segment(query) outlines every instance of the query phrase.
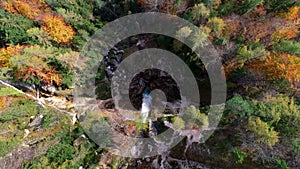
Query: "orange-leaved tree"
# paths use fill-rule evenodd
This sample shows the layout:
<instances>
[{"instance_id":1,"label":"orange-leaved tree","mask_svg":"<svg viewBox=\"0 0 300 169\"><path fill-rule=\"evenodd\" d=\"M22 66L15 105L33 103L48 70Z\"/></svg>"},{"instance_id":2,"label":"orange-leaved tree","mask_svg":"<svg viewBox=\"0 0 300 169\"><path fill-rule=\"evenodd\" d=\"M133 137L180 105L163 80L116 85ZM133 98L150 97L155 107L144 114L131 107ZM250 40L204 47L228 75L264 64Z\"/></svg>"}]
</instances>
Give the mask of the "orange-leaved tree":
<instances>
[{"instance_id":1,"label":"orange-leaved tree","mask_svg":"<svg viewBox=\"0 0 300 169\"><path fill-rule=\"evenodd\" d=\"M53 40L59 43L69 43L75 34L75 32L71 26L65 23L65 21L63 17L53 14L50 13L51 9L43 0L5 0L0 3L0 6L10 13L23 15L31 19L36 21L40 21L42 29L50 36L51 36Z\"/></svg>"},{"instance_id":2,"label":"orange-leaved tree","mask_svg":"<svg viewBox=\"0 0 300 169\"><path fill-rule=\"evenodd\" d=\"M39 68L30 67L26 67L25 70L24 69L22 73L21 71L21 78L26 81L27 79L37 77L35 78L40 78L40 80L44 83L48 84L53 85L54 83L59 86L61 85L61 79L62 79L61 75L57 74L57 71L54 69L53 68L48 70L46 69L39 70ZM18 78L20 78L19 76Z\"/></svg>"},{"instance_id":3,"label":"orange-leaved tree","mask_svg":"<svg viewBox=\"0 0 300 169\"><path fill-rule=\"evenodd\" d=\"M269 79L286 79L292 84L293 84L300 81L300 58L294 55L292 55L284 53L273 53L269 55L265 61L262 61L256 60L246 65L248 66L245 66L249 69L264 73Z\"/></svg>"},{"instance_id":4,"label":"orange-leaved tree","mask_svg":"<svg viewBox=\"0 0 300 169\"><path fill-rule=\"evenodd\" d=\"M10 61L11 68L14 70L14 78L17 79L21 79L25 82L31 84L38 84L41 82L52 85L55 84L59 86L61 85L61 81L62 77L55 69L48 66L46 62L44 62L42 58L37 56L29 56L25 54L21 55L18 55L11 58Z\"/></svg>"},{"instance_id":5,"label":"orange-leaved tree","mask_svg":"<svg viewBox=\"0 0 300 169\"><path fill-rule=\"evenodd\" d=\"M69 43L75 34L75 32L72 27L64 22L64 18L60 16L52 14L45 14L42 19L42 29L48 33L53 39L55 41L59 43Z\"/></svg>"},{"instance_id":6,"label":"orange-leaved tree","mask_svg":"<svg viewBox=\"0 0 300 169\"><path fill-rule=\"evenodd\" d=\"M5 0L3 1L2 1L1 5L4 9L10 13L14 14L18 14L26 16L31 19L35 20L39 20L39 17L40 15L50 11L50 9L46 3L40 0Z\"/></svg>"},{"instance_id":7,"label":"orange-leaved tree","mask_svg":"<svg viewBox=\"0 0 300 169\"><path fill-rule=\"evenodd\" d=\"M38 84L41 82L52 85L55 84L59 86L61 85L62 77L62 75L57 72L52 66L48 64L47 58L49 54L46 49L40 47L36 45L37 46L30 46L32 47L25 48L19 53L13 56L9 59L9 66L13 71L13 75L15 79L20 79L29 84ZM36 53L35 50L40 50L44 52L42 53Z\"/></svg>"}]
</instances>

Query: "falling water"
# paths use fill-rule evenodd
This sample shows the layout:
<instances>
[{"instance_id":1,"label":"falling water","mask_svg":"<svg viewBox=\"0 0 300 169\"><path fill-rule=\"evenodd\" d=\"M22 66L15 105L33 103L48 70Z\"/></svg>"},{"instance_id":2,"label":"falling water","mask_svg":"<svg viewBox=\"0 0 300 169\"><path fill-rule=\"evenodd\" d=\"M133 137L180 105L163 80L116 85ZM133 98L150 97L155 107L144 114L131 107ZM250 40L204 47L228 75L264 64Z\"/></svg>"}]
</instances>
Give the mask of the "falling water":
<instances>
[{"instance_id":1,"label":"falling water","mask_svg":"<svg viewBox=\"0 0 300 169\"><path fill-rule=\"evenodd\" d=\"M140 114L141 119L142 123L146 123L146 122L150 115L152 104L152 97L147 93L143 93L142 106Z\"/></svg>"}]
</instances>

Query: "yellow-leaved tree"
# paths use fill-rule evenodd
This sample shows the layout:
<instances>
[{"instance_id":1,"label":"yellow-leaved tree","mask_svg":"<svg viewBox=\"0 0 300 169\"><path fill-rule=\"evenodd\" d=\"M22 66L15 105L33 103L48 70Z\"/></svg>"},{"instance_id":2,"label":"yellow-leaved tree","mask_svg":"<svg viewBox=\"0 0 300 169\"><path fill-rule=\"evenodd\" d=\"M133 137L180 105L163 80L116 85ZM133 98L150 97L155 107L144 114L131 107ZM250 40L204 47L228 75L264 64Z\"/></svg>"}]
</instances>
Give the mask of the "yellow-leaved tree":
<instances>
[{"instance_id":1,"label":"yellow-leaved tree","mask_svg":"<svg viewBox=\"0 0 300 169\"><path fill-rule=\"evenodd\" d=\"M69 43L75 34L75 32L71 26L65 23L63 17L57 16L59 15L50 14L46 14L43 16L42 23L42 28L46 33L47 31L48 35L52 37L54 41L58 42L59 43Z\"/></svg>"}]
</instances>

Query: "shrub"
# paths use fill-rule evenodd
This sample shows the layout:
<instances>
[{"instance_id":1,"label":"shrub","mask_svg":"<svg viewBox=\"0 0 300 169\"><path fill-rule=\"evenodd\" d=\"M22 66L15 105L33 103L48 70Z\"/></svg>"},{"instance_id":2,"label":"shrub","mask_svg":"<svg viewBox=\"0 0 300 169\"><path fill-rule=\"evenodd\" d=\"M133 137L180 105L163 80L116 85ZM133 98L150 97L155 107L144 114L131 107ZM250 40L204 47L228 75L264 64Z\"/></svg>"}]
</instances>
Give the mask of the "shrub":
<instances>
[{"instance_id":1,"label":"shrub","mask_svg":"<svg viewBox=\"0 0 300 169\"><path fill-rule=\"evenodd\" d=\"M211 9L211 8L215 8L221 3L220 0L198 0L198 2L202 3L206 6Z\"/></svg>"},{"instance_id":2,"label":"shrub","mask_svg":"<svg viewBox=\"0 0 300 169\"><path fill-rule=\"evenodd\" d=\"M149 126L148 127L148 123L144 123L139 121L135 121L133 122L136 127L138 131L147 130L148 130Z\"/></svg>"},{"instance_id":3,"label":"shrub","mask_svg":"<svg viewBox=\"0 0 300 169\"><path fill-rule=\"evenodd\" d=\"M51 169L51 166L50 168L49 163L47 157L43 156L38 159L34 159L29 162L24 161L22 165L22 169Z\"/></svg>"},{"instance_id":4,"label":"shrub","mask_svg":"<svg viewBox=\"0 0 300 169\"><path fill-rule=\"evenodd\" d=\"M187 26L182 28L176 32L176 36L180 39L183 39L189 37L192 31L192 29Z\"/></svg>"},{"instance_id":5,"label":"shrub","mask_svg":"<svg viewBox=\"0 0 300 169\"><path fill-rule=\"evenodd\" d=\"M245 45L244 45L240 47L237 52L237 57L236 57L238 61L239 62L243 63L247 60L252 58L254 54L254 53L253 51L248 49L249 48Z\"/></svg>"}]
</instances>

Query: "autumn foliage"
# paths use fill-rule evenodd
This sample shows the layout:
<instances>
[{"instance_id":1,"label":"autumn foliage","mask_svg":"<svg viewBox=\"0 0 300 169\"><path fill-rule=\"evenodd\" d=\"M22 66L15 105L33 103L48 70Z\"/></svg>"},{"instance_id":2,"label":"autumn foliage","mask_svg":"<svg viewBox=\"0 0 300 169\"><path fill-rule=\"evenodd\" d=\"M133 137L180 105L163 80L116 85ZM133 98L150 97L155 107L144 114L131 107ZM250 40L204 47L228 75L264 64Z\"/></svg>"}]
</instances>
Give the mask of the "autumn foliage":
<instances>
[{"instance_id":1,"label":"autumn foliage","mask_svg":"<svg viewBox=\"0 0 300 169\"><path fill-rule=\"evenodd\" d=\"M41 22L42 29L48 33L48 35L52 37L54 41L58 42L59 43L69 43L70 41L73 37L75 33L75 32L71 26L66 24L63 17L53 14L49 14L51 11L50 7L47 4L40 0L6 0L1 3L1 5L4 9L10 13L23 15L29 18L30 19Z\"/></svg>"},{"instance_id":2,"label":"autumn foliage","mask_svg":"<svg viewBox=\"0 0 300 169\"><path fill-rule=\"evenodd\" d=\"M264 61L254 61L247 65L247 68L264 73L270 79L281 79L279 78L286 79L292 83L296 82L300 80L300 58L294 55L292 55L284 53L273 53Z\"/></svg>"},{"instance_id":3,"label":"autumn foliage","mask_svg":"<svg viewBox=\"0 0 300 169\"><path fill-rule=\"evenodd\" d=\"M71 26L66 24L64 21L63 17L51 14L47 14L43 16L42 23L42 29L48 33L53 39L55 41L59 43L69 43L75 34L75 32Z\"/></svg>"},{"instance_id":4,"label":"autumn foliage","mask_svg":"<svg viewBox=\"0 0 300 169\"><path fill-rule=\"evenodd\" d=\"M276 41L282 40L286 40L294 38L298 36L298 31L297 29L293 29L286 28L279 30L275 31L272 35L273 40Z\"/></svg>"},{"instance_id":5,"label":"autumn foliage","mask_svg":"<svg viewBox=\"0 0 300 169\"><path fill-rule=\"evenodd\" d=\"M28 67L24 70L24 74L20 76L25 80L26 80L31 77L31 76L40 78L42 82L48 84L53 85L54 83L59 86L61 85L61 79L62 79L61 75L57 74L55 69L52 69L48 71L44 72L43 71L38 69L39 68Z\"/></svg>"},{"instance_id":6,"label":"autumn foliage","mask_svg":"<svg viewBox=\"0 0 300 169\"><path fill-rule=\"evenodd\" d=\"M288 12L280 13L281 16L288 20L294 20L298 18L299 16L299 6L293 6L295 7L291 7Z\"/></svg>"},{"instance_id":7,"label":"autumn foliage","mask_svg":"<svg viewBox=\"0 0 300 169\"><path fill-rule=\"evenodd\" d=\"M21 50L25 47L23 46L18 45L16 46L11 45L6 48L4 48L0 49L0 67L7 67L9 65L9 61L10 57L14 56L18 54L20 54Z\"/></svg>"},{"instance_id":8,"label":"autumn foliage","mask_svg":"<svg viewBox=\"0 0 300 169\"><path fill-rule=\"evenodd\" d=\"M27 50L33 50L28 48L30 46L19 46L21 45L13 46L11 45L6 48L4 48L0 49L0 67L7 67L12 69L14 73L13 75L15 79L23 79L24 81L37 80L41 81L47 84L51 84L61 85L62 77L62 75L58 73L55 69L49 66L42 56L25 52Z\"/></svg>"},{"instance_id":9,"label":"autumn foliage","mask_svg":"<svg viewBox=\"0 0 300 169\"><path fill-rule=\"evenodd\" d=\"M1 5L4 9L10 13L14 14L18 14L26 16L31 19L35 20L39 20L39 16L44 13L50 11L50 8L43 2L39 0L9 0L1 2Z\"/></svg>"},{"instance_id":10,"label":"autumn foliage","mask_svg":"<svg viewBox=\"0 0 300 169\"><path fill-rule=\"evenodd\" d=\"M55 84L59 86L61 85L62 77L62 75L58 74L56 70L53 68L51 68L47 65L41 63L40 66L33 66L27 65L23 63L25 65L20 65L20 67L17 66L19 65L15 65L13 66L14 72L14 78L17 79L21 79L26 82L34 84L37 83L42 82L46 84L54 85ZM41 58L35 56L31 56L30 59L32 61L36 61L37 63L42 62Z\"/></svg>"}]
</instances>

